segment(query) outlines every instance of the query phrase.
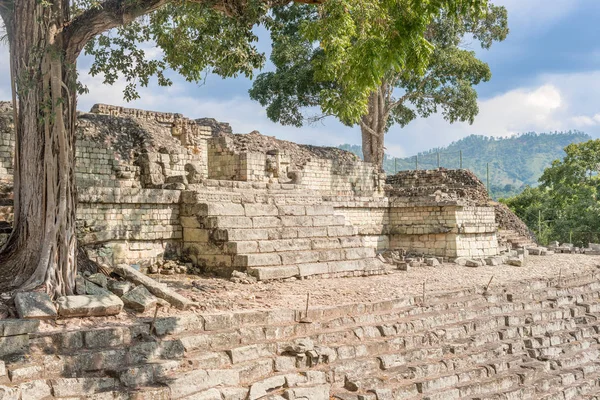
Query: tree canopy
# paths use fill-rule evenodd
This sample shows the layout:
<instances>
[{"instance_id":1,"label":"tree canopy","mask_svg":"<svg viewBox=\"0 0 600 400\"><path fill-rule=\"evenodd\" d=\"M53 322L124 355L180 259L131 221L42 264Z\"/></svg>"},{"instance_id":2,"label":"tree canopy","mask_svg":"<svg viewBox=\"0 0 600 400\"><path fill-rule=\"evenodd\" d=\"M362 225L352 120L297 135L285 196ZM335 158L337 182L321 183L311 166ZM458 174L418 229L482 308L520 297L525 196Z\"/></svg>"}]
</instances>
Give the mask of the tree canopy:
<instances>
[{"instance_id":1,"label":"tree canopy","mask_svg":"<svg viewBox=\"0 0 600 400\"><path fill-rule=\"evenodd\" d=\"M529 188L519 195L504 201L531 229L538 233L543 244L553 240L568 242L572 240L574 244L581 246L600 241L600 203L598 198L600 193L600 140L590 140L586 142L568 145L565 149L566 155L562 160L555 160L550 167L545 170L540 180L540 186L536 188Z\"/></svg>"},{"instance_id":2,"label":"tree canopy","mask_svg":"<svg viewBox=\"0 0 600 400\"><path fill-rule=\"evenodd\" d=\"M347 125L360 124L367 134L381 136L394 123L404 126L419 116L424 117L439 112L450 122L461 121L472 122L478 111L477 96L474 86L491 78L489 66L477 58L476 53L466 47L464 41L468 38L479 42L482 48L488 49L494 41L502 41L508 33L506 8L490 4L484 9L444 9L428 20L419 19L417 23L423 35L411 41L409 34L402 44L396 39L394 48L381 48L383 42L368 40L362 41L351 38L347 44L352 50L350 57L339 57L336 63L328 53L329 41L322 42L323 37L305 35L305 28L320 21L319 10L298 4L274 8L271 35L273 42L271 60L275 67L275 71L259 74L250 91L250 96L266 107L268 118L286 125L300 126L328 115L334 115ZM388 61L370 66L369 71L378 71L376 81L364 75L363 67L372 54L387 54L391 49L400 61L391 62L391 58L380 58ZM367 86L353 85L337 79L338 73L345 77L345 70L356 82L370 82ZM412 26L411 18L415 17L410 8L403 8L399 18ZM378 94L369 105L364 88ZM354 56L354 51L363 57Z\"/></svg>"}]
</instances>

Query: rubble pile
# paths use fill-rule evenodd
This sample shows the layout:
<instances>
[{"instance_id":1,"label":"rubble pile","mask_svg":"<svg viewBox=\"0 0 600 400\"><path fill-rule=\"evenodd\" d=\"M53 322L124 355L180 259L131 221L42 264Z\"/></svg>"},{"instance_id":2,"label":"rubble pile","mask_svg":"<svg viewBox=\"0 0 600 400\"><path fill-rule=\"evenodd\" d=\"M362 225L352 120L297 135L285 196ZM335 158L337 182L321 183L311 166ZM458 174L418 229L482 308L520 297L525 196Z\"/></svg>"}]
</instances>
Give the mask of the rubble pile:
<instances>
[{"instance_id":1,"label":"rubble pile","mask_svg":"<svg viewBox=\"0 0 600 400\"><path fill-rule=\"evenodd\" d=\"M389 185L387 192L390 196L407 197L431 197L439 201L451 200L460 201L464 204L476 206L487 206L490 200L484 184L470 171L464 169L456 170L451 170L444 168L439 168L434 170L417 170L401 171L386 178L386 184Z\"/></svg>"},{"instance_id":2,"label":"rubble pile","mask_svg":"<svg viewBox=\"0 0 600 400\"><path fill-rule=\"evenodd\" d=\"M508 208L505 204L501 203L494 203L494 207L496 216L496 221L500 230L507 230L515 232L519 235L532 241L532 242L536 242L536 237L522 220Z\"/></svg>"},{"instance_id":3,"label":"rubble pile","mask_svg":"<svg viewBox=\"0 0 600 400\"><path fill-rule=\"evenodd\" d=\"M303 166L312 159L320 158L330 160L335 160L339 163L353 163L360 159L359 157L348 151L333 147L324 147L298 144L288 141L278 139L272 136L261 135L257 130L247 134L234 134L222 133L221 136L227 136L232 138L235 150L239 152L256 152L266 154L277 152L284 153L290 157L291 166L297 169Z\"/></svg>"}]
</instances>

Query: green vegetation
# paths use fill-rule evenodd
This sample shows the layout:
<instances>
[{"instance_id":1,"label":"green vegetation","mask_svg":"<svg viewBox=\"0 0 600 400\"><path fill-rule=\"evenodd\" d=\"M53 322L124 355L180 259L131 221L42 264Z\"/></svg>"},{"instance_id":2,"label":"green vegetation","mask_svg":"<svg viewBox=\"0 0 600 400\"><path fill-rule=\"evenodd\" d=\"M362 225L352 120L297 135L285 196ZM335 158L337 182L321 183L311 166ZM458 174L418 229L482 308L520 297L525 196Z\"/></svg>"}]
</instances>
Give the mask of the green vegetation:
<instances>
[{"instance_id":1,"label":"green vegetation","mask_svg":"<svg viewBox=\"0 0 600 400\"><path fill-rule=\"evenodd\" d=\"M589 242L600 243L600 203L598 199L600 187L600 140L590 140L584 143L570 144L565 148L566 156L561 160L555 160L550 167L546 169L540 179L540 186L536 188L528 188L519 195L509 199L503 200L530 228L536 232L541 242L546 244L550 241L570 242L578 246L586 246Z\"/></svg>"},{"instance_id":2,"label":"green vegetation","mask_svg":"<svg viewBox=\"0 0 600 400\"><path fill-rule=\"evenodd\" d=\"M554 160L559 159L565 156L564 148L570 144L588 141L592 138L583 132L574 131L549 133L528 133L512 137L498 138L476 135L468 136L445 147L435 148L417 155L419 169L430 169L437 168L437 154L440 153L440 166L447 168L460 168L460 154L462 150L462 167L472 170L485 184L487 177L487 166L489 162L490 182L490 191L493 198L510 197L520 193L528 186L536 186L545 169L551 165ZM396 170L404 170L415 169L415 156L396 159L386 154L384 162L384 169L391 174ZM339 147L361 156L360 146L346 144Z\"/></svg>"},{"instance_id":3,"label":"green vegetation","mask_svg":"<svg viewBox=\"0 0 600 400\"><path fill-rule=\"evenodd\" d=\"M488 4L483 13L478 9L461 11L447 9L430 19L423 36L431 46L428 61L416 69L412 63L421 57L421 43L406 41L404 47L398 47L398 55L408 61L402 65L393 65L387 70L381 68L381 78L366 97L356 97L354 89L340 81L336 74L323 74L321 69L331 43L318 40L319 46L315 46L315 40L303 34L303 26L319 20L319 9L297 4L274 9L271 33L272 43L271 59L276 71L259 74L254 83L249 95L266 107L267 115L271 120L287 125L299 126L332 115L348 126L357 125L361 128L363 156L365 160L381 166L384 158L384 137L390 126L397 124L403 127L418 117L425 117L438 112L450 123L460 121L472 123L478 112L476 85L492 78L488 64L480 60L472 49L472 41L479 42L482 49L489 49L493 42L504 40L508 33L507 13L505 7ZM348 42L350 48L367 54L383 51L369 46L369 42ZM353 60L340 59L340 65L350 71L363 65L352 66ZM402 18L412 19L410 8L399 7L397 12L407 15ZM363 12L371 12L368 6Z\"/></svg>"}]
</instances>

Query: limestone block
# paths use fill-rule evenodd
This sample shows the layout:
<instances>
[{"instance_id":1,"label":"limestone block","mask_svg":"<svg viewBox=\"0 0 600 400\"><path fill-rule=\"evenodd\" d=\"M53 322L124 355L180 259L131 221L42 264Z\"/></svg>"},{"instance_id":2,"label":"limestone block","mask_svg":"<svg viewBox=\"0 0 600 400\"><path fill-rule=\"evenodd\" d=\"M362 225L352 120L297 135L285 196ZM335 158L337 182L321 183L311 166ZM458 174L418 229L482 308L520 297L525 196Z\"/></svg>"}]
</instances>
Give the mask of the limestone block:
<instances>
[{"instance_id":1,"label":"limestone block","mask_svg":"<svg viewBox=\"0 0 600 400\"><path fill-rule=\"evenodd\" d=\"M101 273L97 273L91 275L87 277L87 280L105 289L107 288L108 279L107 279L106 275L105 275Z\"/></svg>"},{"instance_id":2,"label":"limestone block","mask_svg":"<svg viewBox=\"0 0 600 400\"><path fill-rule=\"evenodd\" d=\"M254 382L258 380L263 379L269 376L273 373L273 360L269 358L267 359L254 360L250 363L245 363L237 366L234 368L238 371L241 382Z\"/></svg>"},{"instance_id":3,"label":"limestone block","mask_svg":"<svg viewBox=\"0 0 600 400\"><path fill-rule=\"evenodd\" d=\"M257 228L267 228L278 227L282 226L281 218L277 217L261 216L259 217L252 217L252 227Z\"/></svg>"},{"instance_id":4,"label":"limestone block","mask_svg":"<svg viewBox=\"0 0 600 400\"><path fill-rule=\"evenodd\" d=\"M261 216L279 216L279 211L276 205L266 204L249 203L244 205L245 215L250 217Z\"/></svg>"},{"instance_id":5,"label":"limestone block","mask_svg":"<svg viewBox=\"0 0 600 400\"><path fill-rule=\"evenodd\" d=\"M57 313L56 308L48 295L44 292L20 292L15 295L15 307L20 318L27 319L52 319L57 317Z\"/></svg>"},{"instance_id":6,"label":"limestone block","mask_svg":"<svg viewBox=\"0 0 600 400\"><path fill-rule=\"evenodd\" d=\"M139 312L144 312L155 307L158 302L158 299L148 291L145 287L140 285L124 294L121 298L125 306Z\"/></svg>"},{"instance_id":7,"label":"limestone block","mask_svg":"<svg viewBox=\"0 0 600 400\"><path fill-rule=\"evenodd\" d=\"M295 264L306 263L310 263L319 261L319 251L296 251L294 252L283 252L280 254L281 258L282 265Z\"/></svg>"},{"instance_id":8,"label":"limestone block","mask_svg":"<svg viewBox=\"0 0 600 400\"><path fill-rule=\"evenodd\" d=\"M35 380L23 383L18 386L21 392L22 399L35 400L39 400L49 398L51 395L51 388L45 380ZM1 394L0 392L0 399L6 399Z\"/></svg>"},{"instance_id":9,"label":"limestone block","mask_svg":"<svg viewBox=\"0 0 600 400\"><path fill-rule=\"evenodd\" d=\"M297 387L288 389L285 393L285 397L290 400L330 400L330 391L331 387L328 383L323 385L314 386L308 387Z\"/></svg>"},{"instance_id":10,"label":"limestone block","mask_svg":"<svg viewBox=\"0 0 600 400\"><path fill-rule=\"evenodd\" d=\"M480 261L482 260L476 259L469 259L465 261L465 266L474 268L481 267L485 264Z\"/></svg>"},{"instance_id":11,"label":"limestone block","mask_svg":"<svg viewBox=\"0 0 600 400\"><path fill-rule=\"evenodd\" d=\"M101 316L114 315L119 314L124 305L120 298L112 294L108 295L86 295L64 296L57 299L57 301L59 308L58 312L60 316L65 317Z\"/></svg>"},{"instance_id":12,"label":"limestone block","mask_svg":"<svg viewBox=\"0 0 600 400\"><path fill-rule=\"evenodd\" d=\"M437 258L427 258L425 261L428 266L432 266L435 267L440 265L440 264Z\"/></svg>"},{"instance_id":13,"label":"limestone block","mask_svg":"<svg viewBox=\"0 0 600 400\"><path fill-rule=\"evenodd\" d=\"M121 281L111 280L108 283L108 289L113 293L118 296L122 296L126 293L131 290L133 286L130 282L125 281Z\"/></svg>"},{"instance_id":14,"label":"limestone block","mask_svg":"<svg viewBox=\"0 0 600 400\"><path fill-rule=\"evenodd\" d=\"M279 215L284 216L302 216L306 215L306 210L305 206L297 205L285 205L283 206L279 206Z\"/></svg>"},{"instance_id":15,"label":"limestone block","mask_svg":"<svg viewBox=\"0 0 600 400\"><path fill-rule=\"evenodd\" d=\"M8 370L9 377L12 383L18 383L38 379L42 378L43 370L43 366L32 364L27 365L13 366Z\"/></svg>"},{"instance_id":16,"label":"limestone block","mask_svg":"<svg viewBox=\"0 0 600 400\"><path fill-rule=\"evenodd\" d=\"M117 388L117 380L113 378L61 378L50 380L53 391L54 397L71 397L88 396L94 393L107 391Z\"/></svg>"},{"instance_id":17,"label":"limestone block","mask_svg":"<svg viewBox=\"0 0 600 400\"><path fill-rule=\"evenodd\" d=\"M109 295L112 293L111 292L89 281L86 281L85 286L87 296L88 295Z\"/></svg>"},{"instance_id":18,"label":"limestone block","mask_svg":"<svg viewBox=\"0 0 600 400\"><path fill-rule=\"evenodd\" d=\"M248 398L250 400L256 400L266 395L270 392L276 389L283 387L286 383L285 376L281 375L278 375L271 377L255 383L251 386Z\"/></svg>"},{"instance_id":19,"label":"limestone block","mask_svg":"<svg viewBox=\"0 0 600 400\"><path fill-rule=\"evenodd\" d=\"M313 275L317 275L329 273L329 263L304 263L302 264L298 264L299 276L304 277Z\"/></svg>"},{"instance_id":20,"label":"limestone block","mask_svg":"<svg viewBox=\"0 0 600 400\"><path fill-rule=\"evenodd\" d=\"M29 320L9 319L4 320L0 320L0 337L10 336L23 335L30 333L37 332L40 322L37 320Z\"/></svg>"},{"instance_id":21,"label":"limestone block","mask_svg":"<svg viewBox=\"0 0 600 400\"><path fill-rule=\"evenodd\" d=\"M260 280L264 280L283 279L293 277L299 275L299 271L298 266L275 266L271 267L248 267L248 273L254 276Z\"/></svg>"},{"instance_id":22,"label":"limestone block","mask_svg":"<svg viewBox=\"0 0 600 400\"><path fill-rule=\"evenodd\" d=\"M183 228L183 238L184 242L208 242L209 238L209 234L208 230L203 229L189 228Z\"/></svg>"},{"instance_id":23,"label":"limestone block","mask_svg":"<svg viewBox=\"0 0 600 400\"><path fill-rule=\"evenodd\" d=\"M282 260L283 254L287 254L282 252L282 256L276 253L256 253L258 254L239 255L234 257L234 267L246 267L276 265L282 265Z\"/></svg>"},{"instance_id":24,"label":"limestone block","mask_svg":"<svg viewBox=\"0 0 600 400\"><path fill-rule=\"evenodd\" d=\"M21 393L20 389L16 387L12 387L4 386L0 385L0 399L5 400L21 400Z\"/></svg>"},{"instance_id":25,"label":"limestone block","mask_svg":"<svg viewBox=\"0 0 600 400\"><path fill-rule=\"evenodd\" d=\"M157 282L151 278L125 264L120 264L115 268L115 272L124 278L138 285L143 285L154 295L167 301L179 309L186 309L195 303L192 301L170 289L163 284Z\"/></svg>"}]
</instances>

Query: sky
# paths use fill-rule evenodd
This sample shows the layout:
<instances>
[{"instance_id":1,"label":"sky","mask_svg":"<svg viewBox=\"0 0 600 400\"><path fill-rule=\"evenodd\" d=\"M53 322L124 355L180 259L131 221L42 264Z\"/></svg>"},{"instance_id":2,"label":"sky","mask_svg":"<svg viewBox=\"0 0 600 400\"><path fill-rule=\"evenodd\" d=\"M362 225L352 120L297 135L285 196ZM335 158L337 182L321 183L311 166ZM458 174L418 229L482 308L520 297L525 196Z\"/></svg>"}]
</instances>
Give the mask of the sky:
<instances>
[{"instance_id":1,"label":"sky","mask_svg":"<svg viewBox=\"0 0 600 400\"><path fill-rule=\"evenodd\" d=\"M600 0L494 0L493 4L506 6L508 13L510 33L505 42L495 43L488 51L473 47L481 58L489 64L492 72L492 80L477 86L480 111L473 124L459 123L450 124L438 115L416 120L403 128L393 126L386 136L386 152L397 157L408 156L435 147L440 147L472 134L502 137L530 131L543 132L577 129L600 138L600 6ZM122 99L123 81L111 86L103 85L101 77L93 77L87 74L91 59L82 56L79 60L80 79L90 89L90 93L79 97L78 109L87 112L94 103L105 103L165 112L177 112L191 118L211 117L224 122L229 122L236 133L248 133L256 129L263 134L300 143L333 146L345 143L361 144L359 127L345 127L334 118L329 118L315 125L298 128L280 125L269 121L263 108L247 96L252 81L242 77L226 79L211 75L200 85L188 82L174 74L170 74L175 83L170 87L159 87L154 84L140 90L141 99L128 103ZM10 88L7 45L0 43L0 100L10 100ZM270 47L267 34L261 33L260 49L268 53Z\"/></svg>"}]
</instances>

